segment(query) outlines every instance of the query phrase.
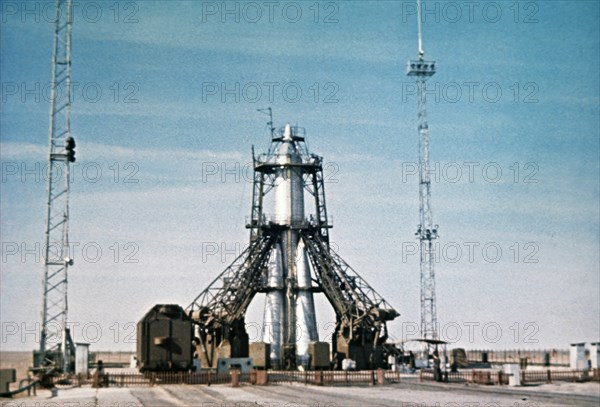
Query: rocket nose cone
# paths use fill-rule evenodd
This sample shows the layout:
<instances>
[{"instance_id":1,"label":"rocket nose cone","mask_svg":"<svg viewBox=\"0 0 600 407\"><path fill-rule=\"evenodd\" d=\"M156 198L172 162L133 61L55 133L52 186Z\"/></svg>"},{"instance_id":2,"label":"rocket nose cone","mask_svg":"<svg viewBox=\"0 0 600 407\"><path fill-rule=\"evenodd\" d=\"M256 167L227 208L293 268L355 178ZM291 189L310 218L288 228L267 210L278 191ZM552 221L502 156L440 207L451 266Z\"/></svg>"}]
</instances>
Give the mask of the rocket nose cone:
<instances>
[{"instance_id":1,"label":"rocket nose cone","mask_svg":"<svg viewBox=\"0 0 600 407\"><path fill-rule=\"evenodd\" d=\"M285 127L283 139L286 140L292 140L292 133L291 126L288 122Z\"/></svg>"}]
</instances>

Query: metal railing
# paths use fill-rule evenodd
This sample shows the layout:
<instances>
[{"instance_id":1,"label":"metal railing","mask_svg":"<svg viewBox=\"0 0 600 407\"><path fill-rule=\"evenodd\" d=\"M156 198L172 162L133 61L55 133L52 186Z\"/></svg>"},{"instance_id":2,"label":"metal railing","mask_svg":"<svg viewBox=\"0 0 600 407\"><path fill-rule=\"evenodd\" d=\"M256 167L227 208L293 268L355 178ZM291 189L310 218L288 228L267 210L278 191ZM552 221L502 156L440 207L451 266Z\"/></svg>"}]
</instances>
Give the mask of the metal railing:
<instances>
[{"instance_id":1,"label":"metal railing","mask_svg":"<svg viewBox=\"0 0 600 407\"><path fill-rule=\"evenodd\" d=\"M95 384L94 379L91 375L68 376L64 375L53 377L51 381L57 387L93 385L101 387L147 387L170 384L204 385L219 384L232 384L232 377L231 373L199 372L158 372L136 373L111 373L104 374ZM389 370L349 371L280 371L268 370L266 374L266 384L295 383L309 385L346 386L396 383L400 382L400 373ZM257 371L239 374L239 383L257 384Z\"/></svg>"},{"instance_id":2,"label":"metal railing","mask_svg":"<svg viewBox=\"0 0 600 407\"><path fill-rule=\"evenodd\" d=\"M553 370L555 369L548 369L546 370L529 370L521 372L521 381L523 384L544 383L550 383L555 381L578 382L582 382L593 381L600 382L600 369L583 370L569 369Z\"/></svg>"},{"instance_id":3,"label":"metal railing","mask_svg":"<svg viewBox=\"0 0 600 407\"><path fill-rule=\"evenodd\" d=\"M546 369L542 370L522 370L520 373L521 384L550 383L554 381L581 382L592 381L600 382L600 369L584 370L562 369ZM489 369L491 370L464 370L456 372L442 372L439 381L447 383L467 383L487 385L508 385L508 375L501 370ZM419 371L419 381L435 381L435 375L433 370L429 369L423 369Z\"/></svg>"},{"instance_id":4,"label":"metal railing","mask_svg":"<svg viewBox=\"0 0 600 407\"><path fill-rule=\"evenodd\" d=\"M292 227L297 228L317 227L318 223L318 220L314 214L310 214L303 219L299 221L294 221L291 225ZM268 213L270 214L263 214L261 222L264 225L284 223L288 220L280 215L274 214ZM252 216L248 215L245 218L246 225L255 226L257 225L253 221ZM331 228L333 227L333 216L328 215L327 221L327 225L322 225Z\"/></svg>"},{"instance_id":5,"label":"metal railing","mask_svg":"<svg viewBox=\"0 0 600 407\"><path fill-rule=\"evenodd\" d=\"M526 349L496 350L476 349L474 350L466 350L467 359L471 362L486 362L495 364L514 363L520 363L521 359L526 359L529 365L544 365L548 364L552 366L568 366L570 354L568 349Z\"/></svg>"},{"instance_id":6,"label":"metal railing","mask_svg":"<svg viewBox=\"0 0 600 407\"><path fill-rule=\"evenodd\" d=\"M401 374L397 371L385 370L349 371L280 371L270 370L265 373L266 382L259 384L294 384L336 386L348 386L399 383ZM145 373L107 373L95 384L104 387L146 387L169 384L206 385L217 384L232 384L232 377L231 373L201 372L149 372ZM521 384L528 384L549 383L558 381L575 382L600 381L600 369L583 370L565 369L546 369L542 370L521 370ZM456 372L441 372L440 382L455 384L508 385L508 375L501 370L495 369L487 370L463 370ZM70 376L62 375L51 378L51 383L58 387L94 385L93 376ZM239 383L257 384L257 370L252 372L239 374ZM419 374L419 382L435 381L434 369L420 369Z\"/></svg>"}]
</instances>

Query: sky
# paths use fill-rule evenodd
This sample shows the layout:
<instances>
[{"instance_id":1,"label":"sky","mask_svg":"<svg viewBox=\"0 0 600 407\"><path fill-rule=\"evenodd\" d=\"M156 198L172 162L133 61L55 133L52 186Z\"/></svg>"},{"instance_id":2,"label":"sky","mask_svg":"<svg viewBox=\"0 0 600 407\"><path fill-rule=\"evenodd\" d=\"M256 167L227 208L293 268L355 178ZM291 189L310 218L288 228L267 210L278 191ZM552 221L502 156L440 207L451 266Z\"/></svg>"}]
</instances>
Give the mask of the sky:
<instances>
[{"instance_id":1,"label":"sky","mask_svg":"<svg viewBox=\"0 0 600 407\"><path fill-rule=\"evenodd\" d=\"M336 251L402 315L387 326L394 340L412 339L420 319L419 266L415 234L418 222L418 152L416 87L404 68L417 54L416 2L404 1L279 1L273 2L77 1L72 32L72 134L77 144L70 199L70 235L75 263L69 274L69 319L76 342L89 342L97 350L134 350L136 322L156 303L188 304L244 249L250 235L244 224L250 213L252 194L251 148L263 153L269 147L268 117L256 110L272 107L276 126L296 124L305 128L310 151L323 156L328 212L334 223L330 238ZM437 310L441 336L455 347L487 349L566 348L570 343L600 340L600 258L599 3L595 1L424 1L422 18L425 59L436 60L437 72L427 83L433 218L439 229L436 268ZM5 2L1 3L0 205L2 350L30 350L38 347L42 294L49 100L53 23L51 2ZM322 295L316 295L317 319L322 340L331 335L334 314ZM250 339L262 321L263 296L258 295L247 311Z\"/></svg>"}]
</instances>

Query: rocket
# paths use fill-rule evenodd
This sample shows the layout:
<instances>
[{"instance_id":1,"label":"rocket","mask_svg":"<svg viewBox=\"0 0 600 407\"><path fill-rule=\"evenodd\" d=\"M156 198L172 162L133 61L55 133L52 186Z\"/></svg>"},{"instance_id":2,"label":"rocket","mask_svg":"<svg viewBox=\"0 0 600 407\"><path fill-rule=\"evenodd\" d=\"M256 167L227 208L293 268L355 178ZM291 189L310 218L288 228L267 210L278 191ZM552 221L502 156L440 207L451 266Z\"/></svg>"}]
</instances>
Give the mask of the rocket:
<instances>
[{"instance_id":1,"label":"rocket","mask_svg":"<svg viewBox=\"0 0 600 407\"><path fill-rule=\"evenodd\" d=\"M293 128L287 123L278 147L273 153L272 158L278 166L275 172L274 193L274 213L270 220L281 229L280 236L270 254L266 279L266 297L264 313L263 341L270 344L270 355L271 365L276 368L283 368L282 363L293 356L288 353L294 351L296 365L307 367L309 359L308 348L310 342L318 341L318 336L312 289L311 271L305 245L297 229L305 222L304 205L304 180L302 166L302 156L294 140Z\"/></svg>"}]
</instances>

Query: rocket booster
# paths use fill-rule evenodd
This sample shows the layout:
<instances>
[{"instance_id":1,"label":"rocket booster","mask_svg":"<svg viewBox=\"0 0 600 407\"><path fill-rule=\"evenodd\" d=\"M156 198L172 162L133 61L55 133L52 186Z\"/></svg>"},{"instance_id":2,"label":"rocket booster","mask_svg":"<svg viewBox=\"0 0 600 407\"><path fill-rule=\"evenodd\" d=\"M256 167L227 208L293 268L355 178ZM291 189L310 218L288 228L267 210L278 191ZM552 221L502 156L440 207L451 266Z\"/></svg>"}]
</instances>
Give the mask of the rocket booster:
<instances>
[{"instance_id":1,"label":"rocket booster","mask_svg":"<svg viewBox=\"0 0 600 407\"><path fill-rule=\"evenodd\" d=\"M274 193L275 197L273 222L284 227L281 238L275 245L271 253L268 268L267 284L268 290L265 303L263 341L271 344L270 360L274 367L281 365L285 345L295 345L296 364L306 366L308 362L308 343L318 340L313 295L311 289L312 283L308 258L304 243L297 230L292 227L304 221L304 182L302 168L298 166L303 161L294 141L291 127L288 123L285 128L281 143L274 154L275 163L280 164L275 174Z\"/></svg>"}]
</instances>

